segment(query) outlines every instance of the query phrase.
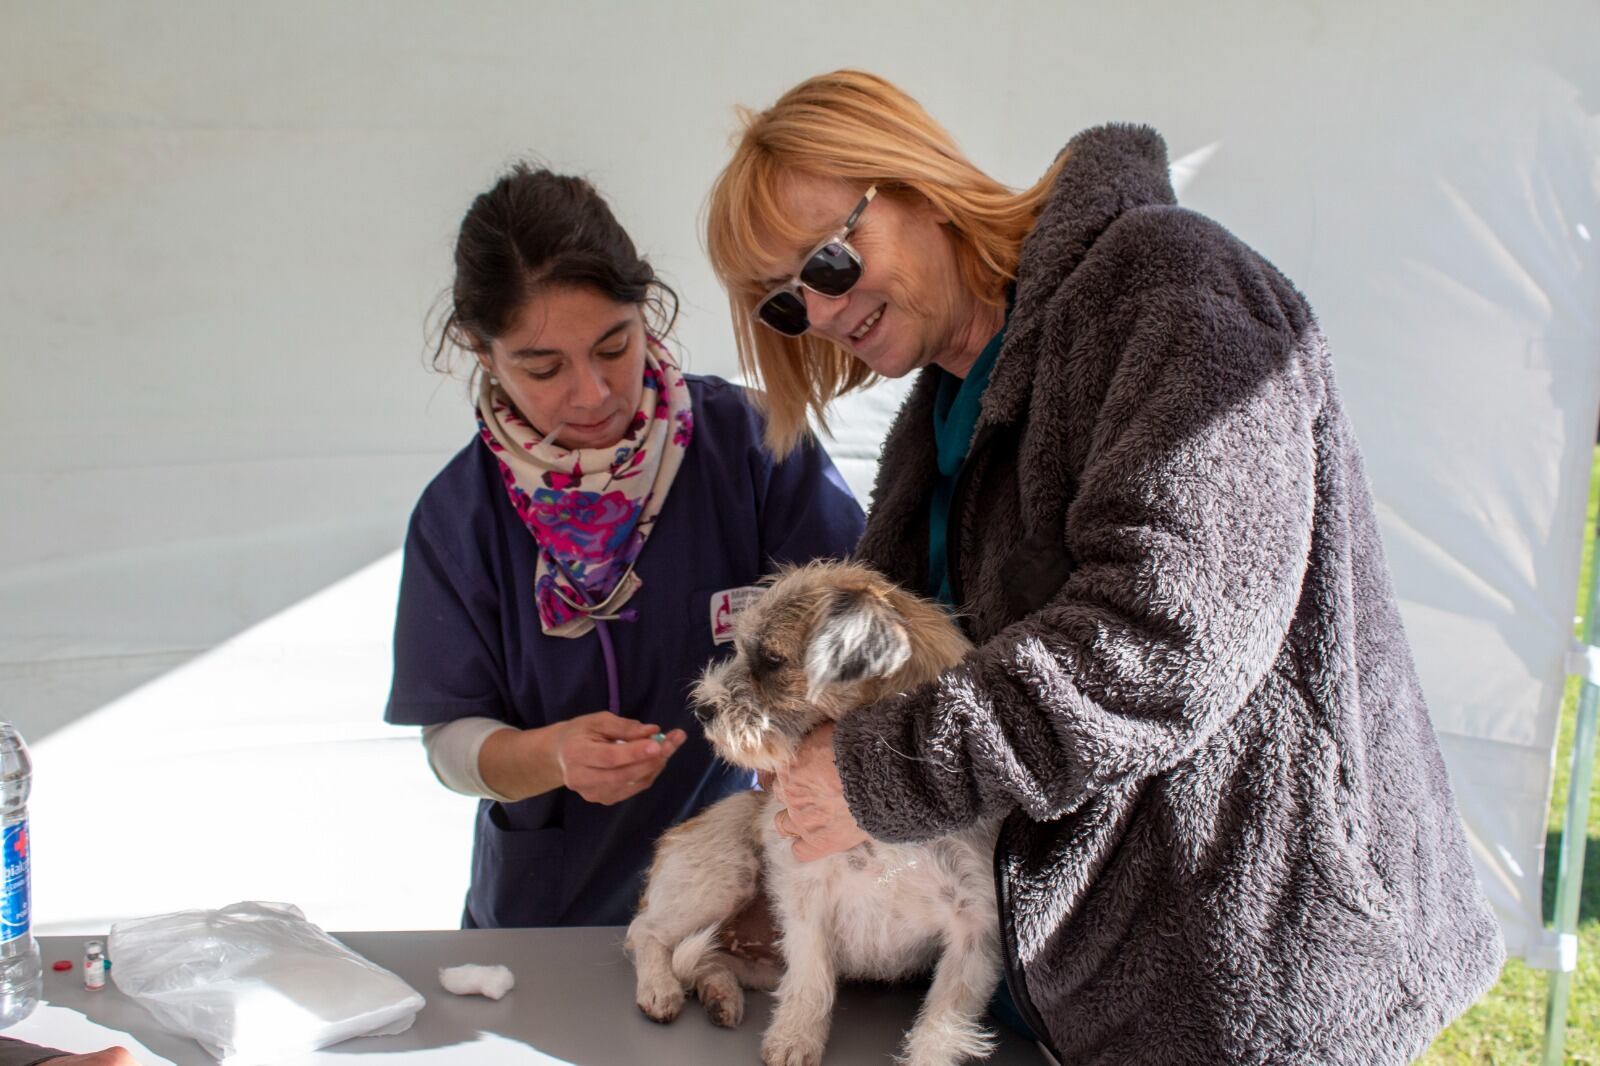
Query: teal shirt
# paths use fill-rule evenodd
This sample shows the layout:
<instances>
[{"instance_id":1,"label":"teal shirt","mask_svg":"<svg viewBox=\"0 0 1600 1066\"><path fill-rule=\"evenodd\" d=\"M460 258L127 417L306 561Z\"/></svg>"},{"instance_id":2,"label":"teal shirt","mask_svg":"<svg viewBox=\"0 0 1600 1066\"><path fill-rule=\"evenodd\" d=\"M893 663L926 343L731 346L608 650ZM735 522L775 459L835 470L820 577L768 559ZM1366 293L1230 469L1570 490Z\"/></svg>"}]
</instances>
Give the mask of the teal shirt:
<instances>
[{"instance_id":1,"label":"teal shirt","mask_svg":"<svg viewBox=\"0 0 1600 1066\"><path fill-rule=\"evenodd\" d=\"M1006 321L984 348L963 380L942 370L933 409L933 431L936 445L938 471L930 504L929 529L929 593L944 604L954 606L948 562L948 529L952 499L961 468L967 456L980 410L981 399L1002 346L1010 318L1009 299Z\"/></svg>"}]
</instances>

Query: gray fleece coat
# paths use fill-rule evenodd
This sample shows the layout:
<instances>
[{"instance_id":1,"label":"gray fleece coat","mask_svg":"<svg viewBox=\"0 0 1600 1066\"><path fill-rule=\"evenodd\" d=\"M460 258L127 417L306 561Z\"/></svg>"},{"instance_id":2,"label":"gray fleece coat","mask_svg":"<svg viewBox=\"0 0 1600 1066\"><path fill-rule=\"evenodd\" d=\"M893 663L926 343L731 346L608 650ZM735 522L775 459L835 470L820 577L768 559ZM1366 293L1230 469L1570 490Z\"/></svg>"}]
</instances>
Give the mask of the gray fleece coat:
<instances>
[{"instance_id":1,"label":"gray fleece coat","mask_svg":"<svg viewBox=\"0 0 1600 1066\"><path fill-rule=\"evenodd\" d=\"M1075 137L1053 195L1023 249L1012 316L951 508L950 557L956 598L977 651L935 684L845 718L835 744L848 804L865 830L884 840L921 840L990 815L1006 815L995 860L1011 986L1022 1010L1066 1064L1334 1063L1361 1066L1408 1061L1495 980L1504 953L1498 926L1477 884L1389 580L1367 482L1322 336L1304 298L1270 264L1213 221L1175 206L1163 141L1149 128L1110 126ZM926 590L936 376L924 373L888 435L860 557L906 586Z\"/></svg>"}]
</instances>

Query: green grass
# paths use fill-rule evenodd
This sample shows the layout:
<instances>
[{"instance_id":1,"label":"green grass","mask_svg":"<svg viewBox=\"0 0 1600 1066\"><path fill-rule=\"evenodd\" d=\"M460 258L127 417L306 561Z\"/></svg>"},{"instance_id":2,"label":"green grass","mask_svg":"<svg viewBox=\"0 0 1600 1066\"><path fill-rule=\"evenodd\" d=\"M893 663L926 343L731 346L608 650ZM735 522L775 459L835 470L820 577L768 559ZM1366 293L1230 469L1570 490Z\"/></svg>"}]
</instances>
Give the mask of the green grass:
<instances>
[{"instance_id":1,"label":"green grass","mask_svg":"<svg viewBox=\"0 0 1600 1066\"><path fill-rule=\"evenodd\" d=\"M1548 976L1515 959L1508 961L1498 984L1439 1038L1420 1062L1433 1066L1458 1066L1462 1064L1537 1064L1542 1056ZM1573 982L1567 1026L1565 1062L1600 1066L1600 786L1590 796L1583 889L1580 896L1579 959ZM1543 901L1547 922L1552 918L1555 903L1556 875L1568 786L1580 681L1569 677L1565 693L1544 870ZM1600 451L1597 447L1592 471L1580 590L1586 590L1594 562L1593 551L1597 501L1600 497Z\"/></svg>"}]
</instances>

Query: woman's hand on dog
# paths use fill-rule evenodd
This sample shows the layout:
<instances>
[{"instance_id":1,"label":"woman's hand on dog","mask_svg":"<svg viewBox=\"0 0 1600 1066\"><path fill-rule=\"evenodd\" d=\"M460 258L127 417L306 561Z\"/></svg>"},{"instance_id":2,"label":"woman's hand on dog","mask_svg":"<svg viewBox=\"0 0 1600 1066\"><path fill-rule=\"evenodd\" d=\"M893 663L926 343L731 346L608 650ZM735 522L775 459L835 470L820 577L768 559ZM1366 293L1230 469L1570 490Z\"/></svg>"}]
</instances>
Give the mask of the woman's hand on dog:
<instances>
[{"instance_id":1,"label":"woman's hand on dog","mask_svg":"<svg viewBox=\"0 0 1600 1066\"><path fill-rule=\"evenodd\" d=\"M792 762L778 772L773 792L785 806L774 815L774 824L780 835L793 839L792 852L797 861L806 862L849 849L870 839L856 822L846 803L833 752L834 726L830 723L816 728L802 741Z\"/></svg>"},{"instance_id":2,"label":"woman's hand on dog","mask_svg":"<svg viewBox=\"0 0 1600 1066\"><path fill-rule=\"evenodd\" d=\"M598 711L540 728L526 730L504 729L487 737L479 752L479 770L486 785L496 793L517 801L565 786L588 801L609 806L648 788L686 738L684 730L675 729L657 741L658 727Z\"/></svg>"}]
</instances>

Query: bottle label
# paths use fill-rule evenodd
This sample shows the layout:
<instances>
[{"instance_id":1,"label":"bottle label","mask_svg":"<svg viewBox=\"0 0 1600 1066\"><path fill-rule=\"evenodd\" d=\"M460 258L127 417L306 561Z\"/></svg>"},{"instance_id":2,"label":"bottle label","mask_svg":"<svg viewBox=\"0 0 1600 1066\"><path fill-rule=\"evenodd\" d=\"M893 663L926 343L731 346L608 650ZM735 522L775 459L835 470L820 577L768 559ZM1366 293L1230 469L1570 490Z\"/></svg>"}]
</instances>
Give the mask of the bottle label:
<instances>
[{"instance_id":1,"label":"bottle label","mask_svg":"<svg viewBox=\"0 0 1600 1066\"><path fill-rule=\"evenodd\" d=\"M27 821L25 819L5 826L0 832L0 850L4 864L3 898L0 902L0 943L28 936L30 930L31 906L31 875Z\"/></svg>"}]
</instances>

